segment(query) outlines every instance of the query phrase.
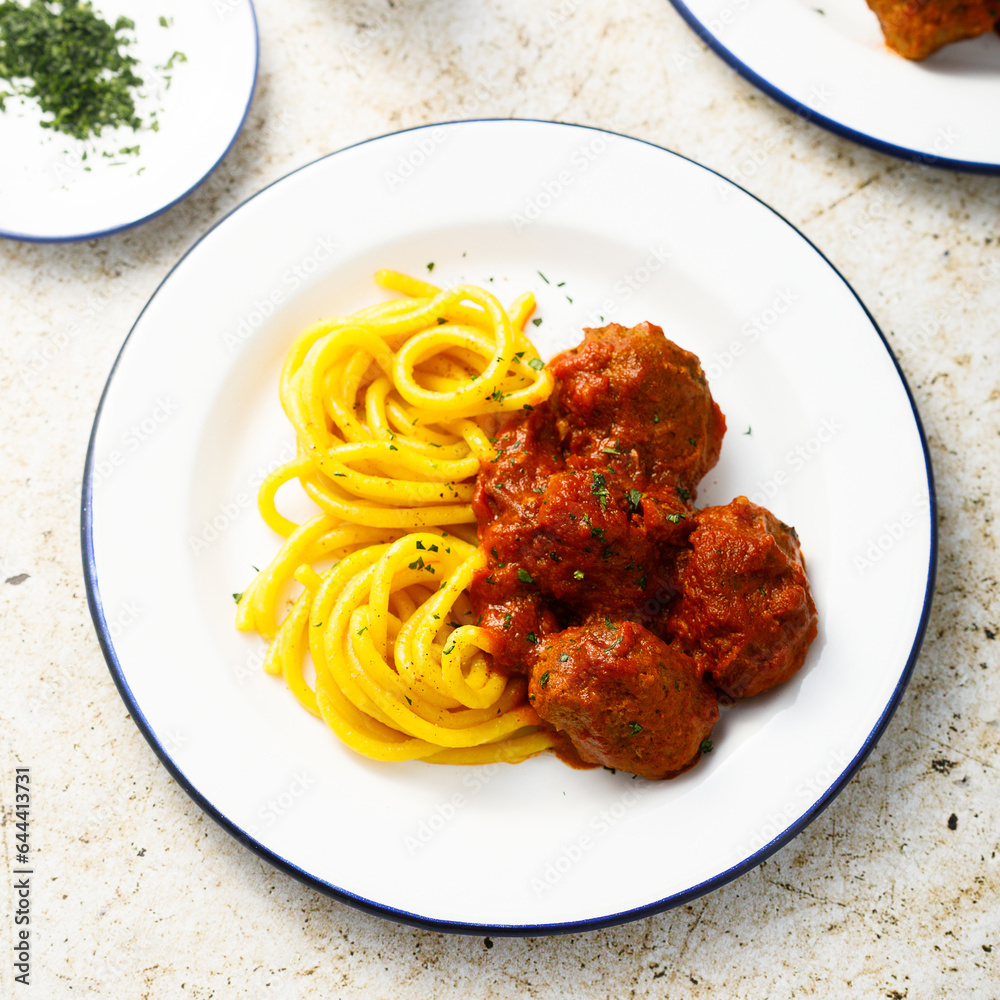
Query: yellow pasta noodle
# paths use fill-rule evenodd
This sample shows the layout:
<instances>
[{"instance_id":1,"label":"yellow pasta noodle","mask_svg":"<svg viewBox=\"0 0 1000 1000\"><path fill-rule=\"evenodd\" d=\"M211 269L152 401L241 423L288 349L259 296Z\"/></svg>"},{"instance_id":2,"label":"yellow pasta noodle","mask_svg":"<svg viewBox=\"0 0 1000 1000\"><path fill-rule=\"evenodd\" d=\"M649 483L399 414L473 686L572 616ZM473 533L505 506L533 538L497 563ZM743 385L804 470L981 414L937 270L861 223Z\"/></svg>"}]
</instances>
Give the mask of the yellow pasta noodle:
<instances>
[{"instance_id":1,"label":"yellow pasta noodle","mask_svg":"<svg viewBox=\"0 0 1000 1000\"><path fill-rule=\"evenodd\" d=\"M446 290L397 272L379 271L376 282L403 295L346 317L325 319L302 331L288 352L280 377L280 400L297 436L297 456L268 476L259 489L258 504L264 522L286 539L275 557L238 598L237 627L270 640L264 670L283 677L296 698L355 751L380 760L421 759L438 763L516 762L552 746L526 699L526 679L501 675L491 667L492 633L474 625L467 589L481 561L471 500L481 457L490 453L490 423L496 416L539 404L551 394L553 381L524 332L535 302L527 293L506 310L488 290L466 284ZM295 479L320 512L301 525L278 511L278 490ZM315 683L309 683L306 665L311 658ZM303 589L293 601L289 596L296 581Z\"/></svg>"}]
</instances>

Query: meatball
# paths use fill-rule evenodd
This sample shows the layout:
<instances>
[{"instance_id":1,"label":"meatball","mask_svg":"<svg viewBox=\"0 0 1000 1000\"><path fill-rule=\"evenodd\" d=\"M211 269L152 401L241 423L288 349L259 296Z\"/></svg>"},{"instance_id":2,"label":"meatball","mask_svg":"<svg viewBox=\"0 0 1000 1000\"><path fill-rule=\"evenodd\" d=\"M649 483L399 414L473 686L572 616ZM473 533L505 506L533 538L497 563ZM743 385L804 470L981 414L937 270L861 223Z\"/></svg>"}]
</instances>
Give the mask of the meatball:
<instances>
[{"instance_id":1,"label":"meatball","mask_svg":"<svg viewBox=\"0 0 1000 1000\"><path fill-rule=\"evenodd\" d=\"M617 476L611 469L555 473L536 491L508 501L502 513L480 532L480 544L488 555L486 567L476 576L471 589L476 606L501 602L516 594L541 594L562 604L575 624L594 611L624 617L655 594L676 588L676 561L694 524L691 510L675 492L645 492L635 486L633 480Z\"/></svg>"},{"instance_id":2,"label":"meatball","mask_svg":"<svg viewBox=\"0 0 1000 1000\"><path fill-rule=\"evenodd\" d=\"M529 682L529 698L541 720L567 735L582 761L624 770L652 779L671 777L697 763L703 745L720 713L713 691L700 679L695 663L676 647L669 646L639 624L608 619L605 624L571 627L542 640Z\"/></svg>"},{"instance_id":3,"label":"meatball","mask_svg":"<svg viewBox=\"0 0 1000 1000\"><path fill-rule=\"evenodd\" d=\"M944 45L983 34L992 30L1000 17L1000 0L891 0L868 0L868 5L878 18L887 45L897 53L911 60L922 60Z\"/></svg>"},{"instance_id":4,"label":"meatball","mask_svg":"<svg viewBox=\"0 0 1000 1000\"><path fill-rule=\"evenodd\" d=\"M643 322L632 329L613 324L597 329L584 329L584 341L577 347L562 353L548 364L557 384L550 402L569 468L592 468L611 464L646 485L677 486L686 500L694 497L698 481L717 463L726 424L718 405L714 403L697 357L669 341L658 326Z\"/></svg>"},{"instance_id":5,"label":"meatball","mask_svg":"<svg viewBox=\"0 0 1000 1000\"><path fill-rule=\"evenodd\" d=\"M495 454L482 464L473 501L486 566L471 585L474 608L492 628L506 621L507 640L517 648L500 655L503 664L528 663L524 645L547 631L551 621L524 616L524 598L539 598L561 627L579 624L594 613L648 620L647 607L659 609L676 591L676 560L694 523L692 501L698 480L717 460L726 423L711 397L696 357L669 342L658 327L645 323L631 329L615 325L585 331L584 343L549 362L557 382L552 400L507 420L497 431Z\"/></svg>"},{"instance_id":6,"label":"meatball","mask_svg":"<svg viewBox=\"0 0 1000 1000\"><path fill-rule=\"evenodd\" d=\"M736 700L761 693L787 680L802 666L809 646L817 633L817 616L806 576L804 563L795 531L743 496L725 506L704 508L694 515L694 529L689 538L690 551L681 557L679 576L681 595L669 609L662 633L694 658L703 676L727 699Z\"/></svg>"}]
</instances>

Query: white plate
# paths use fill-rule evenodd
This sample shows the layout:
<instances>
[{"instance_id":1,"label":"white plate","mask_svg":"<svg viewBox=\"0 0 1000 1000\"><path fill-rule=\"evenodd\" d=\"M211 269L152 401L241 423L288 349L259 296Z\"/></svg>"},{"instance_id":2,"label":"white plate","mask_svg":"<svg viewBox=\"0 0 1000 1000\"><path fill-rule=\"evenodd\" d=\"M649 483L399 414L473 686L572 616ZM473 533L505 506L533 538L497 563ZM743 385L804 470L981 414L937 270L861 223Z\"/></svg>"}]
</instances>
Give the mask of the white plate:
<instances>
[{"instance_id":1,"label":"white plate","mask_svg":"<svg viewBox=\"0 0 1000 1000\"><path fill-rule=\"evenodd\" d=\"M365 142L304 167L253 197L199 241L170 273L134 326L107 385L92 437L84 488L83 541L92 613L113 675L139 727L179 782L223 826L273 864L319 889L386 916L445 929L533 934L619 922L682 902L738 876L791 838L831 800L872 748L897 703L916 657L926 618L934 568L933 497L926 450L908 389L869 314L830 264L779 216L722 177L659 147L588 128L524 121L481 121L426 127ZM432 262L434 281L483 283L508 301L528 287L537 293L542 325L530 328L545 356L576 342L584 324L654 320L702 359L730 426L719 464L703 485L701 502L724 502L742 492L762 500L800 531L820 614L821 632L800 675L780 689L724 712L711 755L678 780L652 783L604 771L574 771L547 754L519 765L472 768L372 762L352 754L261 668L262 642L234 631L234 598L279 544L254 510L255 488L269 468L293 455L293 438L276 398L280 361L294 333L323 314L349 312L381 297L370 276L381 265L425 275Z\"/></svg>"},{"instance_id":2,"label":"white plate","mask_svg":"<svg viewBox=\"0 0 1000 1000\"><path fill-rule=\"evenodd\" d=\"M8 98L0 122L0 236L37 241L69 241L104 236L149 220L185 196L213 170L230 148L247 114L255 85L258 49L255 15L250 0L163 0L154 4L132 0L95 0L94 7L112 25L121 14L135 21L134 42L127 50L140 61L134 72L144 81L135 106L144 127L104 130L102 136L85 141L39 126L44 117L33 99ZM119 150L139 145L139 153L122 155ZM186 57L167 69L175 51Z\"/></svg>"},{"instance_id":3,"label":"white plate","mask_svg":"<svg viewBox=\"0 0 1000 1000\"><path fill-rule=\"evenodd\" d=\"M1000 173L1000 132L992 125L1000 98L1000 37L991 32L978 38L948 45L922 62L910 62L886 47L877 19L864 0L670 0L692 28L740 74L775 99L810 120L842 136L888 154L939 167L982 173Z\"/></svg>"}]
</instances>

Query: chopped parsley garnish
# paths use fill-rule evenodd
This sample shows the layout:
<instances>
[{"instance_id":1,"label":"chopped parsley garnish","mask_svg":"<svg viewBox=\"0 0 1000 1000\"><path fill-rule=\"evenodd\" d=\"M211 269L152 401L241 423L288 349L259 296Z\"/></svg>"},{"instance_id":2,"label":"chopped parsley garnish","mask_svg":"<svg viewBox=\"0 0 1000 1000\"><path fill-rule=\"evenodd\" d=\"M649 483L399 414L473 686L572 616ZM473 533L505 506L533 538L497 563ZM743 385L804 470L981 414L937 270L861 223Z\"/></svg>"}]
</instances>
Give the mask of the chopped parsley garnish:
<instances>
[{"instance_id":1,"label":"chopped parsley garnish","mask_svg":"<svg viewBox=\"0 0 1000 1000\"><path fill-rule=\"evenodd\" d=\"M616 626L607 614L604 618L605 627L611 630L617 630L617 624Z\"/></svg>"},{"instance_id":2,"label":"chopped parsley garnish","mask_svg":"<svg viewBox=\"0 0 1000 1000\"><path fill-rule=\"evenodd\" d=\"M532 358L528 360L528 366L537 371L541 370L545 367L545 363L538 358Z\"/></svg>"},{"instance_id":3,"label":"chopped parsley garnish","mask_svg":"<svg viewBox=\"0 0 1000 1000\"><path fill-rule=\"evenodd\" d=\"M685 502L690 501L691 497L690 491L683 487L679 486L675 488L679 497Z\"/></svg>"},{"instance_id":4,"label":"chopped parsley garnish","mask_svg":"<svg viewBox=\"0 0 1000 1000\"><path fill-rule=\"evenodd\" d=\"M548 280L542 272L538 271L537 272L542 279L546 284L550 284L549 279Z\"/></svg>"},{"instance_id":5,"label":"chopped parsley garnish","mask_svg":"<svg viewBox=\"0 0 1000 1000\"><path fill-rule=\"evenodd\" d=\"M640 510L641 500L643 495L641 490L635 489L630 489L628 495L628 501L630 509L634 512L638 512Z\"/></svg>"},{"instance_id":6,"label":"chopped parsley garnish","mask_svg":"<svg viewBox=\"0 0 1000 1000\"><path fill-rule=\"evenodd\" d=\"M510 629L512 622L512 616L510 612L504 612L503 626L501 626L505 629Z\"/></svg>"},{"instance_id":7,"label":"chopped parsley garnish","mask_svg":"<svg viewBox=\"0 0 1000 1000\"><path fill-rule=\"evenodd\" d=\"M444 325L447 323L447 319L444 317L437 317L436 320L437 325Z\"/></svg>"},{"instance_id":8,"label":"chopped parsley garnish","mask_svg":"<svg viewBox=\"0 0 1000 1000\"><path fill-rule=\"evenodd\" d=\"M579 580L583 580L585 577L584 571L578 569L573 571L573 575L574 579Z\"/></svg>"},{"instance_id":9,"label":"chopped parsley garnish","mask_svg":"<svg viewBox=\"0 0 1000 1000\"><path fill-rule=\"evenodd\" d=\"M617 639L607 647L606 646L606 651L609 651L613 649L622 642L623 636L621 636Z\"/></svg>"},{"instance_id":10,"label":"chopped parsley garnish","mask_svg":"<svg viewBox=\"0 0 1000 1000\"><path fill-rule=\"evenodd\" d=\"M235 602L239 603L242 597L242 593L233 593L232 596Z\"/></svg>"},{"instance_id":11,"label":"chopped parsley garnish","mask_svg":"<svg viewBox=\"0 0 1000 1000\"><path fill-rule=\"evenodd\" d=\"M25 6L9 1L0 3L0 78L10 82L12 90L0 91L0 111L4 110L4 99L15 95L36 98L42 111L54 117L41 121L41 125L83 140L100 135L103 129L125 126L138 130L142 123L136 114L133 91L144 82L132 71L138 60L126 51L132 40L120 34L134 28L134 21L120 15L112 26L94 11L89 0L65 0L60 5L47 0L32 0Z\"/></svg>"},{"instance_id":12,"label":"chopped parsley garnish","mask_svg":"<svg viewBox=\"0 0 1000 1000\"><path fill-rule=\"evenodd\" d=\"M628 723L628 727L632 735L636 735L642 732L643 727L637 721L631 721Z\"/></svg>"},{"instance_id":13,"label":"chopped parsley garnish","mask_svg":"<svg viewBox=\"0 0 1000 1000\"><path fill-rule=\"evenodd\" d=\"M532 584L535 582L531 574L525 569L522 567L517 570L517 577L519 581L523 583Z\"/></svg>"},{"instance_id":14,"label":"chopped parsley garnish","mask_svg":"<svg viewBox=\"0 0 1000 1000\"><path fill-rule=\"evenodd\" d=\"M654 413L653 418L653 423L655 424L659 423L660 419L659 415L658 413Z\"/></svg>"},{"instance_id":15,"label":"chopped parsley garnish","mask_svg":"<svg viewBox=\"0 0 1000 1000\"><path fill-rule=\"evenodd\" d=\"M602 473L592 470L592 478L591 493L597 498L602 510L606 509L609 498L609 492L607 486L607 479Z\"/></svg>"},{"instance_id":16,"label":"chopped parsley garnish","mask_svg":"<svg viewBox=\"0 0 1000 1000\"><path fill-rule=\"evenodd\" d=\"M697 442L695 438L691 437L688 438L688 443L692 446L696 446Z\"/></svg>"},{"instance_id":17,"label":"chopped parsley garnish","mask_svg":"<svg viewBox=\"0 0 1000 1000\"><path fill-rule=\"evenodd\" d=\"M713 748L713 741L708 738L704 738L699 747L700 753L705 754L712 752Z\"/></svg>"},{"instance_id":18,"label":"chopped parsley garnish","mask_svg":"<svg viewBox=\"0 0 1000 1000\"><path fill-rule=\"evenodd\" d=\"M429 573L434 574L435 571L432 565L424 563L423 558L419 556L415 561L408 564L410 569L414 569L419 570L424 569L428 571Z\"/></svg>"},{"instance_id":19,"label":"chopped parsley garnish","mask_svg":"<svg viewBox=\"0 0 1000 1000\"><path fill-rule=\"evenodd\" d=\"M534 632L529 632L525 637L528 642L532 644L537 644L538 640Z\"/></svg>"},{"instance_id":20,"label":"chopped parsley garnish","mask_svg":"<svg viewBox=\"0 0 1000 1000\"><path fill-rule=\"evenodd\" d=\"M364 634L365 631L367 631L368 626L362 626L356 631L356 635L360 636Z\"/></svg>"},{"instance_id":21,"label":"chopped parsley garnish","mask_svg":"<svg viewBox=\"0 0 1000 1000\"><path fill-rule=\"evenodd\" d=\"M176 61L183 62L187 62L187 57L183 52L175 51L173 53L167 62L162 68L165 70L172 70Z\"/></svg>"},{"instance_id":22,"label":"chopped parsley garnish","mask_svg":"<svg viewBox=\"0 0 1000 1000\"><path fill-rule=\"evenodd\" d=\"M567 662L569 659L569 654L565 652L561 652L559 658L561 662Z\"/></svg>"},{"instance_id":23,"label":"chopped parsley garnish","mask_svg":"<svg viewBox=\"0 0 1000 1000\"><path fill-rule=\"evenodd\" d=\"M597 526L591 526L591 537L595 537L602 541L604 540L605 529Z\"/></svg>"},{"instance_id":24,"label":"chopped parsley garnish","mask_svg":"<svg viewBox=\"0 0 1000 1000\"><path fill-rule=\"evenodd\" d=\"M686 515L683 513L674 513L666 516L666 519L672 523L678 523L682 520L686 519Z\"/></svg>"},{"instance_id":25,"label":"chopped parsley garnish","mask_svg":"<svg viewBox=\"0 0 1000 1000\"><path fill-rule=\"evenodd\" d=\"M536 327L542 324L542 317L537 317L532 320L532 322Z\"/></svg>"},{"instance_id":26,"label":"chopped parsley garnish","mask_svg":"<svg viewBox=\"0 0 1000 1000\"><path fill-rule=\"evenodd\" d=\"M539 686L544 689L547 685L549 677L549 671L545 671L539 679Z\"/></svg>"},{"instance_id":27,"label":"chopped parsley garnish","mask_svg":"<svg viewBox=\"0 0 1000 1000\"><path fill-rule=\"evenodd\" d=\"M434 262L430 262L426 265L428 272L432 272L434 270L435 264Z\"/></svg>"}]
</instances>

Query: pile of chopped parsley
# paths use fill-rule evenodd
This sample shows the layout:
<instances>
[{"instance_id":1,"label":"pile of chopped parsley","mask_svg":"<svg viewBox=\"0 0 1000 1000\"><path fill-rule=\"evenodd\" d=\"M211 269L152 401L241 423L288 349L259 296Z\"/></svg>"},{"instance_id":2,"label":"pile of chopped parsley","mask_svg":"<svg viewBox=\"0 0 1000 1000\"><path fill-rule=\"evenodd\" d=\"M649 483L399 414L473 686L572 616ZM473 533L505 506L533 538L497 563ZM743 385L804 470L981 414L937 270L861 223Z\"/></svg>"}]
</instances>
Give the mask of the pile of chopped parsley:
<instances>
[{"instance_id":1,"label":"pile of chopped parsley","mask_svg":"<svg viewBox=\"0 0 1000 1000\"><path fill-rule=\"evenodd\" d=\"M102 129L129 125L134 131L142 124L136 113L133 91L144 82L132 72L137 60L126 51L132 40L123 33L134 29L134 21L120 16L112 27L94 11L89 0L63 0L62 4L45 0L31 0L25 6L13 0L0 0L0 81L7 81L12 89L0 90L0 112L7 97L23 96L36 98L43 112L54 115L40 124L82 140L101 134Z\"/></svg>"}]
</instances>

